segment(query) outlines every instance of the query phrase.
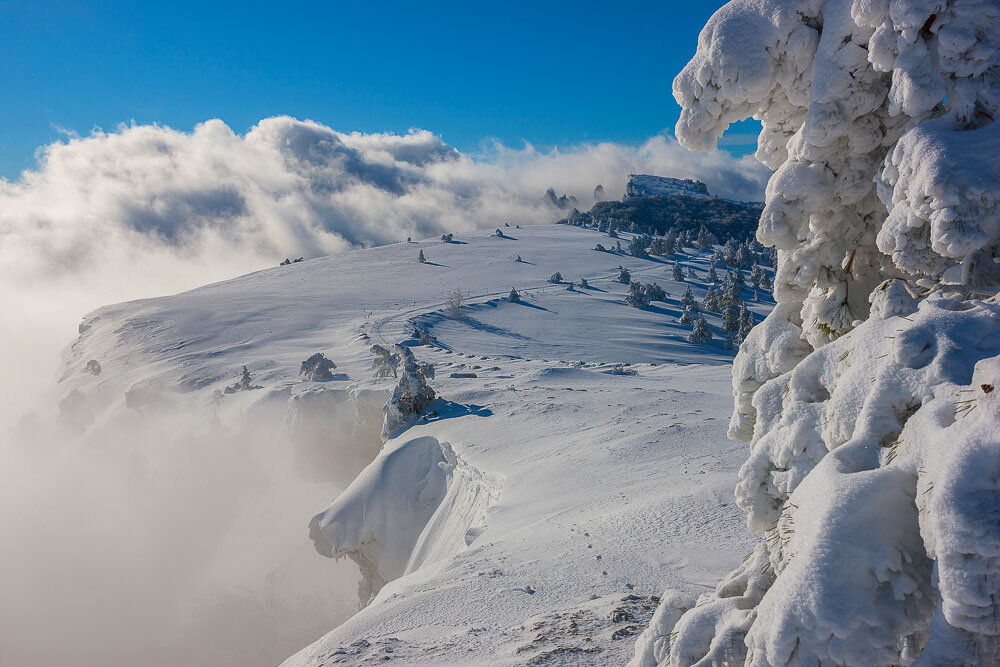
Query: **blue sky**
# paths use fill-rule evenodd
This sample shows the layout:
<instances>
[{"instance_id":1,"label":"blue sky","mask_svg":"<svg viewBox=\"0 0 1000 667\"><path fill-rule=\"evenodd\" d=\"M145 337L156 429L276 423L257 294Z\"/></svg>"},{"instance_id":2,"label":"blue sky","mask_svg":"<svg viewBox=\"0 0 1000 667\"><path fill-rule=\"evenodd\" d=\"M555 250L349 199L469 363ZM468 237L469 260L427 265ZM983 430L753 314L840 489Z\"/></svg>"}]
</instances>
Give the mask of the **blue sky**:
<instances>
[{"instance_id":1,"label":"blue sky","mask_svg":"<svg viewBox=\"0 0 1000 667\"><path fill-rule=\"evenodd\" d=\"M0 176L11 179L34 163L35 147L60 139L63 131L87 134L95 125L111 130L121 122L159 123L187 131L204 119L219 117L241 134L263 117L281 114L314 119L342 131L405 131L413 126L431 130L464 151L476 152L492 137L517 147L525 140L539 147L608 140L634 144L673 126L679 111L670 93L671 79L693 53L700 28L721 2L548 3L490 2L327 2L310 5L245 2L238 3L50 1L0 2ZM740 136L757 131L751 122L732 131ZM753 148L730 145L729 150L740 154Z\"/></svg>"}]
</instances>

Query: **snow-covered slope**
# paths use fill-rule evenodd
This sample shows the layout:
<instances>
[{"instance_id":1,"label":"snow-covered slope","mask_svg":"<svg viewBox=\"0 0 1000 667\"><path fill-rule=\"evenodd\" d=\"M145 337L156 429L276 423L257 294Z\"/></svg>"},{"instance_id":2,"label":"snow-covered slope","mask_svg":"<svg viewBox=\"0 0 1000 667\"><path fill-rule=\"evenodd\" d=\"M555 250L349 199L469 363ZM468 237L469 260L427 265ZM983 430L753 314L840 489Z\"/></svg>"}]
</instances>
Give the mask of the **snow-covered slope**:
<instances>
[{"instance_id":1,"label":"snow-covered slope","mask_svg":"<svg viewBox=\"0 0 1000 667\"><path fill-rule=\"evenodd\" d=\"M690 344L678 301L687 284L699 300L708 285L696 278L680 284L670 279L674 258L704 277L711 256L699 251L641 259L592 249L607 238L593 231L555 225L505 229L505 236L463 235L452 242L422 241L361 250L275 268L174 296L104 307L85 318L59 386L63 424L94 444L124 424L159 423L183 415L224 430L251 426L266 442L247 448L247 456L288 449L295 472L227 508L230 524L252 526L256 519L276 512L287 531L260 536L268 551L285 555L309 536L321 555L350 557L360 570L359 594L367 604L356 616L289 660L289 665L382 662L389 654L410 663L623 663L633 652L634 635L643 631L665 585L688 595L700 594L736 565L753 544L731 495L744 448L725 440L732 351L725 349L717 315L707 314L714 341ZM402 343L437 370L431 384L438 396L429 415L382 445L380 411L397 378L372 378L370 345ZM641 310L624 303L627 286L614 281L621 263L641 282L658 282L670 296ZM319 351L338 365L327 382L304 381L300 363ZM275 556L229 577L250 588L286 564ZM258 556L235 537L211 567ZM467 296L460 316L448 313L449 293L459 287ZM569 281L587 277L588 289L548 282L557 270ZM283 507L282 496L299 488L294 517ZM770 310L766 302L749 304L760 318ZM331 586L316 568L315 591ZM513 286L523 297L519 304L505 299ZM415 326L426 331L425 344L411 337ZM326 498L301 511L326 488ZM244 365L251 377L239 384Z\"/></svg>"},{"instance_id":2,"label":"snow-covered slope","mask_svg":"<svg viewBox=\"0 0 1000 667\"><path fill-rule=\"evenodd\" d=\"M711 197L706 185L700 181L643 174L630 174L627 181L625 198L636 197L661 196L669 196L680 195L698 197Z\"/></svg>"}]
</instances>

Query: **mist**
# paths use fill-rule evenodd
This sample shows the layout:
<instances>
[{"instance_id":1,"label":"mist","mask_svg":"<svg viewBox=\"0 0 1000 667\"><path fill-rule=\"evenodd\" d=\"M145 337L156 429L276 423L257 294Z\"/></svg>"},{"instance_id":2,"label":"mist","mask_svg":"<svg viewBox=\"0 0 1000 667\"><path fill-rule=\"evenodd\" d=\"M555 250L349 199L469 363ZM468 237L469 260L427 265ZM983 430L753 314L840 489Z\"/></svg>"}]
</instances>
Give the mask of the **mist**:
<instances>
[{"instance_id":1,"label":"mist","mask_svg":"<svg viewBox=\"0 0 1000 667\"><path fill-rule=\"evenodd\" d=\"M767 172L751 158L736 159L725 153L691 154L663 135L636 146L601 143L544 151L491 144L475 155L461 153L430 132L416 129L405 135L343 133L311 121L269 117L241 136L216 119L184 132L156 125L129 125L40 148L37 166L14 181L0 181L0 281L5 307L0 310L1 455L0 532L3 536L0 663L26 665L66 662L83 665L274 664L356 611L357 567L318 556L309 541L306 524L378 450L373 434L328 424L301 441L280 411L224 414L202 408L103 411L90 417L76 413L55 390L62 359L84 314L104 304L174 293L276 264L286 257L311 257L440 233L555 221L567 214L545 196L547 188L576 198L580 209L590 208L598 183L608 198L623 195L627 173L640 172L703 180L714 194L740 199L761 199ZM339 457L328 480L304 475L296 459L318 439Z\"/></svg>"}]
</instances>

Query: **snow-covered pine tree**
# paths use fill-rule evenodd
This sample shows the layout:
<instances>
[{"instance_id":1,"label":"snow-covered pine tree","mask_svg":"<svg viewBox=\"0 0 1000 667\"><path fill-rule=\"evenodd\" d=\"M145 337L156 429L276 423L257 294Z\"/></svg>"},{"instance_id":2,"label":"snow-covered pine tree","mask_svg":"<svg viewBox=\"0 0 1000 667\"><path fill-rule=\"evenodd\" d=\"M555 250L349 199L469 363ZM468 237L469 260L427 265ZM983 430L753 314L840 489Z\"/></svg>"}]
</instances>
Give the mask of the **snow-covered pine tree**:
<instances>
[{"instance_id":1,"label":"snow-covered pine tree","mask_svg":"<svg viewBox=\"0 0 1000 667\"><path fill-rule=\"evenodd\" d=\"M508 297L508 301L512 303L520 303L521 299L519 292L514 288L512 287Z\"/></svg>"},{"instance_id":2,"label":"snow-covered pine tree","mask_svg":"<svg viewBox=\"0 0 1000 667\"><path fill-rule=\"evenodd\" d=\"M634 236L629 244L628 253L631 256L640 258L649 256L644 243L642 237L638 236Z\"/></svg>"},{"instance_id":3,"label":"snow-covered pine tree","mask_svg":"<svg viewBox=\"0 0 1000 667\"><path fill-rule=\"evenodd\" d=\"M638 281L632 281L629 286L629 291L625 298L626 303L631 306L639 308L644 308L649 305L649 301L641 285Z\"/></svg>"},{"instance_id":4,"label":"snow-covered pine tree","mask_svg":"<svg viewBox=\"0 0 1000 667\"><path fill-rule=\"evenodd\" d=\"M704 250L711 248L714 244L715 240L704 225L701 225L695 242L695 247Z\"/></svg>"},{"instance_id":5,"label":"snow-covered pine tree","mask_svg":"<svg viewBox=\"0 0 1000 667\"><path fill-rule=\"evenodd\" d=\"M333 375L332 371L336 368L336 364L322 353L320 352L314 354L300 364L300 375L307 381L325 382L333 379Z\"/></svg>"},{"instance_id":6,"label":"snow-covered pine tree","mask_svg":"<svg viewBox=\"0 0 1000 667\"><path fill-rule=\"evenodd\" d=\"M579 281L579 285L581 289L582 288L586 289L590 287L589 283L585 277L581 277Z\"/></svg>"},{"instance_id":7,"label":"snow-covered pine tree","mask_svg":"<svg viewBox=\"0 0 1000 667\"><path fill-rule=\"evenodd\" d=\"M399 355L392 353L381 345L374 344L369 348L374 358L371 367L374 372L374 377L386 377L390 376L397 377L397 370L400 360Z\"/></svg>"},{"instance_id":8,"label":"snow-covered pine tree","mask_svg":"<svg viewBox=\"0 0 1000 667\"><path fill-rule=\"evenodd\" d=\"M719 301L720 297L719 292L712 287L709 287L702 301L702 309L713 312L719 312Z\"/></svg>"},{"instance_id":9,"label":"snow-covered pine tree","mask_svg":"<svg viewBox=\"0 0 1000 667\"><path fill-rule=\"evenodd\" d=\"M695 604L676 600L638 641L634 664L875 665L1000 664L1000 525L997 498L1000 493L1000 305L997 301L1000 192L1000 10L994 0L735 0L716 12L700 35L697 55L673 83L682 111L675 135L690 148L711 148L731 123L753 115L763 126L756 156L773 171L757 238L777 248L776 307L744 340L734 365L735 410L729 433L749 442L749 460L741 469L736 499L763 540L741 566Z\"/></svg>"},{"instance_id":10,"label":"snow-covered pine tree","mask_svg":"<svg viewBox=\"0 0 1000 667\"><path fill-rule=\"evenodd\" d=\"M706 277L706 281L712 284L715 284L719 282L719 277L716 271L716 267L713 261L713 264L711 265Z\"/></svg>"},{"instance_id":11,"label":"snow-covered pine tree","mask_svg":"<svg viewBox=\"0 0 1000 667\"><path fill-rule=\"evenodd\" d=\"M417 416L423 413L436 396L434 391L426 381L434 376L433 366L426 364L418 364L411 350L407 346L395 345L396 352L402 363L402 372L391 396L383 408L384 419L382 433L383 440L388 440L413 423Z\"/></svg>"},{"instance_id":12,"label":"snow-covered pine tree","mask_svg":"<svg viewBox=\"0 0 1000 667\"><path fill-rule=\"evenodd\" d=\"M693 267L688 266L686 272L686 278L690 280L697 280L697 275Z\"/></svg>"},{"instance_id":13,"label":"snow-covered pine tree","mask_svg":"<svg viewBox=\"0 0 1000 667\"><path fill-rule=\"evenodd\" d=\"M629 271L622 266L620 264L618 267L619 273L618 277L615 279L619 282L627 285L631 283L631 275Z\"/></svg>"},{"instance_id":14,"label":"snow-covered pine tree","mask_svg":"<svg viewBox=\"0 0 1000 667\"><path fill-rule=\"evenodd\" d=\"M683 281L683 271L681 265L676 260L672 269L672 280L679 282Z\"/></svg>"},{"instance_id":15,"label":"snow-covered pine tree","mask_svg":"<svg viewBox=\"0 0 1000 667\"><path fill-rule=\"evenodd\" d=\"M712 339L712 334L704 316L699 314L694 322L692 331L688 338L689 342L702 343L710 342Z\"/></svg>"},{"instance_id":16,"label":"snow-covered pine tree","mask_svg":"<svg viewBox=\"0 0 1000 667\"><path fill-rule=\"evenodd\" d=\"M697 310L697 303L695 299L692 291L690 285L688 285L685 290L679 302L682 306L687 307L693 307Z\"/></svg>"},{"instance_id":17,"label":"snow-covered pine tree","mask_svg":"<svg viewBox=\"0 0 1000 667\"><path fill-rule=\"evenodd\" d=\"M615 252L620 254L623 253L623 249L620 240L616 241L615 250Z\"/></svg>"},{"instance_id":18,"label":"snow-covered pine tree","mask_svg":"<svg viewBox=\"0 0 1000 667\"><path fill-rule=\"evenodd\" d=\"M421 263L426 263L427 261L424 255L424 253L422 249L420 249L418 257L418 261Z\"/></svg>"},{"instance_id":19,"label":"snow-covered pine tree","mask_svg":"<svg viewBox=\"0 0 1000 667\"><path fill-rule=\"evenodd\" d=\"M548 282L556 284L559 284L563 282L563 278L560 272L556 272L549 278Z\"/></svg>"},{"instance_id":20,"label":"snow-covered pine tree","mask_svg":"<svg viewBox=\"0 0 1000 667\"><path fill-rule=\"evenodd\" d=\"M683 309L681 316L678 318L678 322L682 324L692 324L696 316L696 314L689 305Z\"/></svg>"},{"instance_id":21,"label":"snow-covered pine tree","mask_svg":"<svg viewBox=\"0 0 1000 667\"><path fill-rule=\"evenodd\" d=\"M601 243L597 243L594 248L595 251L604 252L608 250L601 244Z\"/></svg>"},{"instance_id":22,"label":"snow-covered pine tree","mask_svg":"<svg viewBox=\"0 0 1000 667\"><path fill-rule=\"evenodd\" d=\"M666 301L667 294L663 288L654 282L647 284L642 288L647 298L651 301Z\"/></svg>"}]
</instances>

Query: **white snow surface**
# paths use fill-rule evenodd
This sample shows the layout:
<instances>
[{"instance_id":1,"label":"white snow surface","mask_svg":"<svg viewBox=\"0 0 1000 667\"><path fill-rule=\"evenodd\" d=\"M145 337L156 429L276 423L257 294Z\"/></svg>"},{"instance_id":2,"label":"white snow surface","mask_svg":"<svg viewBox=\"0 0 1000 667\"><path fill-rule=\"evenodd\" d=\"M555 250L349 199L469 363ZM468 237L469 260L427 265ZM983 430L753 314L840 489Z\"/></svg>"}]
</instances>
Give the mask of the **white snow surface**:
<instances>
[{"instance_id":1,"label":"white snow surface","mask_svg":"<svg viewBox=\"0 0 1000 667\"><path fill-rule=\"evenodd\" d=\"M705 184L695 180L666 177L644 174L630 174L627 181L625 199L634 197L667 196L682 195L686 196L712 198Z\"/></svg>"},{"instance_id":2,"label":"white snow surface","mask_svg":"<svg viewBox=\"0 0 1000 667\"><path fill-rule=\"evenodd\" d=\"M62 420L87 434L120 420L169 419L171 414L202 415L226 428L252 418L277 446L292 448L297 466L306 475L335 491L276 537L292 546L309 536L323 555L352 558L363 574L358 593L367 607L286 661L288 665L369 664L391 657L406 664L620 664L628 661L664 590L685 600L706 592L754 546L732 493L746 446L726 440L732 358L716 314L706 314L715 339L706 345L687 342L690 326L676 323L686 283L700 300L707 285L697 279L677 284L669 278L675 258L704 276L711 254L691 249L671 257L640 259L592 249L607 238L594 231L555 225L505 229L506 238L462 233L450 243L427 240L353 251L279 267L172 296L104 307L85 317L79 339L70 347L56 398L63 399ZM372 378L370 346L402 343L436 371L430 384L438 396L421 420L381 444L381 411L398 378ZM626 286L613 280L621 263L641 282L658 282L671 296L642 310L625 304ZM318 351L337 364L327 382L303 381L300 364ZM280 488L232 510L232 520L251 524L264 503L281 504ZM449 293L458 286L468 295L461 318L446 315ZM249 388L225 394L246 365L252 377ZM557 270L568 280L588 279L591 289L547 282ZM415 324L437 340L422 346L410 336ZM770 310L770 296L762 291L764 303L749 303L759 319ZM522 304L505 300L512 286L520 290ZM91 358L103 367L100 376L86 370ZM329 583L317 575L314 586L321 591Z\"/></svg>"}]
</instances>

